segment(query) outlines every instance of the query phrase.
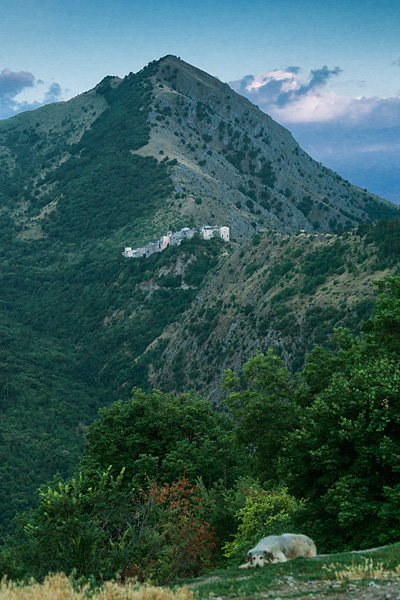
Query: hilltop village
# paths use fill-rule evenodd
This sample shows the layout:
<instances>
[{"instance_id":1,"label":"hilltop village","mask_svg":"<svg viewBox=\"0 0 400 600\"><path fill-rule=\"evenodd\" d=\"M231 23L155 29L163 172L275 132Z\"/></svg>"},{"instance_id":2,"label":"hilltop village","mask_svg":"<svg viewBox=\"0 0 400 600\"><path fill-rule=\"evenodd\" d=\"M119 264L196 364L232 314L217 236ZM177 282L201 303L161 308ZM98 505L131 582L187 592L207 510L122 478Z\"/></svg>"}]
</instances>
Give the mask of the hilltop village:
<instances>
[{"instance_id":1,"label":"hilltop village","mask_svg":"<svg viewBox=\"0 0 400 600\"><path fill-rule=\"evenodd\" d=\"M155 242L150 242L145 246L137 248L125 247L122 255L127 258L135 258L148 257L157 252L161 252L171 245L180 245L184 239L191 239L195 234L199 234L202 239L209 240L218 235L224 242L229 242L230 238L230 231L228 226L207 226L209 225L198 228L191 228L186 227L176 232L168 232Z\"/></svg>"}]
</instances>

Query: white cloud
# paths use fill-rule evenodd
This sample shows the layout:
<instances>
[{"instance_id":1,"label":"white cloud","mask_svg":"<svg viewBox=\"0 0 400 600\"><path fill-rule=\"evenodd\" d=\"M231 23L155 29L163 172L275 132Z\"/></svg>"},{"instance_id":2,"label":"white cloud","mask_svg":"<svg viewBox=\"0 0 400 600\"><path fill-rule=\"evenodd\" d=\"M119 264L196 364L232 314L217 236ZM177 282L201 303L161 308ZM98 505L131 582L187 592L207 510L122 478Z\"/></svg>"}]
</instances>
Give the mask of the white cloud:
<instances>
[{"instance_id":1,"label":"white cloud","mask_svg":"<svg viewBox=\"0 0 400 600\"><path fill-rule=\"evenodd\" d=\"M264 111L280 122L287 124L296 123L325 123L335 121L347 122L348 127L362 122L365 124L371 118L375 126L377 121L385 122L391 126L400 123L400 97L385 99L377 97L354 97L338 94L328 89L327 84L333 76L340 74L341 70L338 66L331 70L325 66L310 72L309 82L304 82L300 77L298 72L281 69L257 75L249 75L241 80L229 83L234 90L246 96Z\"/></svg>"},{"instance_id":2,"label":"white cloud","mask_svg":"<svg viewBox=\"0 0 400 600\"><path fill-rule=\"evenodd\" d=\"M353 99L343 96L339 96L332 92L316 92L313 90L300 97L297 97L292 101L282 106L269 106L272 116L280 121L287 123L325 122L336 120L345 114L349 114L349 109Z\"/></svg>"},{"instance_id":3,"label":"white cloud","mask_svg":"<svg viewBox=\"0 0 400 600\"><path fill-rule=\"evenodd\" d=\"M23 111L35 109L45 104L59 100L62 93L60 85L55 82L49 85L47 90L40 89L44 83L41 79L37 80L31 72L27 71L14 72L6 68L0 72L0 119L9 117Z\"/></svg>"}]
</instances>

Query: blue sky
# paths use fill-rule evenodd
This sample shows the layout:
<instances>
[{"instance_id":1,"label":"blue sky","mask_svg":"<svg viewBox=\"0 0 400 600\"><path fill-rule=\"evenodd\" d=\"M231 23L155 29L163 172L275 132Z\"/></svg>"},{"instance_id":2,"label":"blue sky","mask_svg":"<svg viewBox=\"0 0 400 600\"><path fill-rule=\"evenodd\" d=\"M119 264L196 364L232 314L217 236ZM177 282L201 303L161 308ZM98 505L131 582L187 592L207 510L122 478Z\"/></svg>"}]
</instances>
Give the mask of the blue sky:
<instances>
[{"instance_id":1,"label":"blue sky","mask_svg":"<svg viewBox=\"0 0 400 600\"><path fill-rule=\"evenodd\" d=\"M174 54L232 85L293 132L300 144L315 158L334 168L351 181L391 199L400 201L399 179L400 119L400 0L336 0L335 4L324 0L276 0L272 1L202 0L144 1L132 0L0 0L0 118L5 118L21 110L35 107L45 102L69 98L94 86L106 75L123 75L139 70L150 61L168 54Z\"/></svg>"}]
</instances>

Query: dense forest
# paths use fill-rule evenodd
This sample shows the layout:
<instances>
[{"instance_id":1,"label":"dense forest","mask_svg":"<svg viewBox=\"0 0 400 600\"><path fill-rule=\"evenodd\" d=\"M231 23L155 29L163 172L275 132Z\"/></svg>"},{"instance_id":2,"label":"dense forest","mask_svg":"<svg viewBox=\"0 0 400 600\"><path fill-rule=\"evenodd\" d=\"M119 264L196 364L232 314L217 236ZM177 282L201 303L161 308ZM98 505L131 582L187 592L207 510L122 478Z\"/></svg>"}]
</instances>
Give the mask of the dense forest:
<instances>
[{"instance_id":1,"label":"dense forest","mask_svg":"<svg viewBox=\"0 0 400 600\"><path fill-rule=\"evenodd\" d=\"M332 339L332 349L315 348L308 354L303 370L294 377L273 350L253 356L238 373L226 371L223 385L229 392L226 411L216 410L195 393L178 395L134 389L131 398L101 410L98 419L89 427L79 469L66 481L58 477L40 488L37 507L18 518L15 534L6 541L1 553L1 572L15 578L31 576L38 578L55 571L95 577L134 576L164 583L172 579L198 574L218 562L238 561L248 545L263 535L294 529L312 535L321 551L363 548L400 539L398 503L399 488L400 306L400 278L391 276L378 282L379 291L374 316L364 324L361 335L355 337L346 329L337 329Z\"/></svg>"}]
</instances>

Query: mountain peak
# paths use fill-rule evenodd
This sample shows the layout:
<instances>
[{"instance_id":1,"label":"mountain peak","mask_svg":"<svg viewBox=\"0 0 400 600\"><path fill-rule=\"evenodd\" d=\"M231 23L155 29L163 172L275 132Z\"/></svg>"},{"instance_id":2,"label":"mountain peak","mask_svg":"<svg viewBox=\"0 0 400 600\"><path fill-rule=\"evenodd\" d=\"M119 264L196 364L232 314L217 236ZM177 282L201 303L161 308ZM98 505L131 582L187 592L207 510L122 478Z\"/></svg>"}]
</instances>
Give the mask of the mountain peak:
<instances>
[{"instance_id":1,"label":"mountain peak","mask_svg":"<svg viewBox=\"0 0 400 600\"><path fill-rule=\"evenodd\" d=\"M24 238L45 237L57 231L64 239L70 227L81 232L83 241L88 231L80 224L87 216L93 226L91 237L107 235L120 241L137 227L143 237L138 243L149 241L166 229L203 225L210 221L227 224L231 228L233 240L245 241L260 227L293 233L301 229L311 232L328 232L355 227L360 223L398 214L398 207L354 186L307 155L294 140L289 131L218 79L173 55L168 55L123 78L108 76L92 90L60 105L48 105L39 110L13 117L13 127L6 122L0 123L0 156L4 157L0 176L13 182L12 193L5 197L11 219ZM149 214L146 226L138 225L137 215ZM86 201L89 192L93 200Z\"/></svg>"},{"instance_id":2,"label":"mountain peak","mask_svg":"<svg viewBox=\"0 0 400 600\"><path fill-rule=\"evenodd\" d=\"M150 141L139 153L159 159L166 156L178 162L171 175L176 189L175 200L169 205L199 225L208 220L206 215L213 214L222 222L229 218L234 235L239 239L248 237L259 226L292 232L302 229L309 231L328 231L355 226L361 222L399 212L396 207L351 185L337 174L311 159L299 146L288 131L246 99L233 91L227 84L173 55L167 55L155 63L153 73L150 78L153 86L153 97L148 119L151 126Z\"/></svg>"}]
</instances>

